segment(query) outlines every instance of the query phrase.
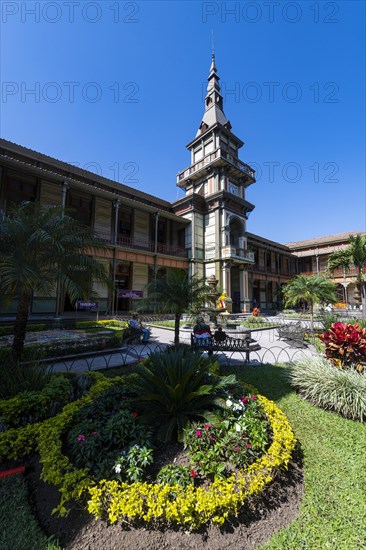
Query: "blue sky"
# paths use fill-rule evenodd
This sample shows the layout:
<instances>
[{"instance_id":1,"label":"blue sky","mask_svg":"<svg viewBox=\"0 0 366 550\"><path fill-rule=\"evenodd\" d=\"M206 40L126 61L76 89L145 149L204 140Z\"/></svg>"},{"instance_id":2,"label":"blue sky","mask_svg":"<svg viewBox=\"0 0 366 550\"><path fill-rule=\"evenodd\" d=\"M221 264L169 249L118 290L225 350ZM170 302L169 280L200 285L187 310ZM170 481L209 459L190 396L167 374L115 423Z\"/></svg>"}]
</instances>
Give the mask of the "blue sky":
<instances>
[{"instance_id":1,"label":"blue sky","mask_svg":"<svg viewBox=\"0 0 366 550\"><path fill-rule=\"evenodd\" d=\"M3 0L1 4L1 137L172 201L183 195L175 185L177 173L189 165L190 157L185 146L195 135L204 111L203 97L210 65L212 29L214 33L216 62L222 86L225 113L232 125L233 132L245 142L240 157L257 170L257 182L248 189L247 199L257 205L248 222L247 230L283 243L334 233L366 229L365 164L365 3L361 1L300 1L196 2L70 1L16 2Z\"/></svg>"}]
</instances>

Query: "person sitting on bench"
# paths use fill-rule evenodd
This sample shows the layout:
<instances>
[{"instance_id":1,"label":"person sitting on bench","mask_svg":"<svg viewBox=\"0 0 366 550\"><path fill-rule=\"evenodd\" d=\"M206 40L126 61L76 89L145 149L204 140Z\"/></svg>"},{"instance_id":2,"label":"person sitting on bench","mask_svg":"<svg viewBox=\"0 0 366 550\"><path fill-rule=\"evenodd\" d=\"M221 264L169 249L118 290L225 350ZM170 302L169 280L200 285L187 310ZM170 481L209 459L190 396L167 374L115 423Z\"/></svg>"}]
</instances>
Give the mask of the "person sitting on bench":
<instances>
[{"instance_id":1,"label":"person sitting on bench","mask_svg":"<svg viewBox=\"0 0 366 550\"><path fill-rule=\"evenodd\" d=\"M227 335L223 330L221 326L219 326L217 330L216 330L214 334L214 338L216 342L220 343L224 342L227 338Z\"/></svg>"},{"instance_id":2,"label":"person sitting on bench","mask_svg":"<svg viewBox=\"0 0 366 550\"><path fill-rule=\"evenodd\" d=\"M193 329L194 336L195 342L199 345L204 345L211 336L211 333L210 328L204 321L203 317L198 317L197 320L196 324Z\"/></svg>"}]
</instances>

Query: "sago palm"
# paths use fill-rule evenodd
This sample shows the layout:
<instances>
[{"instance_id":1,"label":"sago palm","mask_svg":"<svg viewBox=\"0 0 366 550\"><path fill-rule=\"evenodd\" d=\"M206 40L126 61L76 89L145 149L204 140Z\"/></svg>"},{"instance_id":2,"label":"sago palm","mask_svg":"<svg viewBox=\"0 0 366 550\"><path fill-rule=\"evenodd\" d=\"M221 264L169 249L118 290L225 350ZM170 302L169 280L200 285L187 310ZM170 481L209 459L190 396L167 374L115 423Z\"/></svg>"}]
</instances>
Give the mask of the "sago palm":
<instances>
[{"instance_id":1,"label":"sago palm","mask_svg":"<svg viewBox=\"0 0 366 550\"><path fill-rule=\"evenodd\" d=\"M284 292L285 304L289 306L295 306L301 299L308 303L310 315L311 328L312 332L314 328L313 315L314 303L334 303L336 300L336 285L329 279L319 274L311 276L298 275L284 287Z\"/></svg>"},{"instance_id":2,"label":"sago palm","mask_svg":"<svg viewBox=\"0 0 366 550\"><path fill-rule=\"evenodd\" d=\"M9 299L17 297L18 301L14 331L12 353L14 361L19 361L23 350L31 301L34 293L42 296L54 294L57 285L67 294L72 302L81 296L87 297L91 293L93 280L108 283L108 275L104 267L94 256L99 249L105 248L104 243L97 239L90 228L82 226L59 207L48 207L35 203L28 202L12 208L9 213L3 213L0 222L0 288L2 295Z\"/></svg>"},{"instance_id":3,"label":"sago palm","mask_svg":"<svg viewBox=\"0 0 366 550\"><path fill-rule=\"evenodd\" d=\"M225 408L225 400L220 395L220 390L234 384L236 380L234 375L222 377L209 374L209 367L212 360L204 357L198 352L177 348L171 348L162 353L155 353L150 356L145 365L137 370L139 376L133 383L137 396L138 404L145 406L146 410L143 416L159 424L158 438L164 441L170 441L175 433L182 441L184 428L190 420L200 418L211 420L215 417L212 411L216 408Z\"/></svg>"},{"instance_id":4,"label":"sago palm","mask_svg":"<svg viewBox=\"0 0 366 550\"><path fill-rule=\"evenodd\" d=\"M357 269L357 284L359 288L362 301L363 317L366 318L366 286L364 268L366 265L366 236L357 235L355 236L350 236L349 241L349 246L345 250L337 251L331 254L330 255L328 261L328 269L332 272L339 267L343 267L347 271L354 265Z\"/></svg>"}]
</instances>

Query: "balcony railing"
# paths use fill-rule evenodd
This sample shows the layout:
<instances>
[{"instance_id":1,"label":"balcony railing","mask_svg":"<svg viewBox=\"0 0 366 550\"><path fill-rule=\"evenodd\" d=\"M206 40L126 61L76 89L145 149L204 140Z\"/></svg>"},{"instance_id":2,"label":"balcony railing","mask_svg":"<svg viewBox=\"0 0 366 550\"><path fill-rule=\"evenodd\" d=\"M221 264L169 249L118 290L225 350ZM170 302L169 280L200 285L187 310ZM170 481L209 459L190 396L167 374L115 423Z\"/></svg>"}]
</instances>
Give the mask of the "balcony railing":
<instances>
[{"instance_id":1,"label":"balcony railing","mask_svg":"<svg viewBox=\"0 0 366 550\"><path fill-rule=\"evenodd\" d=\"M132 237L119 234L116 240L116 245L120 247L134 250L145 251L152 253L155 253L155 249L158 254L176 256L186 258L188 257L188 250L184 248L171 244L162 243L158 242L155 248L155 242L137 237ZM115 244L113 237L110 233L98 233L98 237L110 244Z\"/></svg>"},{"instance_id":2,"label":"balcony railing","mask_svg":"<svg viewBox=\"0 0 366 550\"><path fill-rule=\"evenodd\" d=\"M246 164L237 159L230 155L220 149L216 149L215 151L207 155L201 160L195 163L181 172L177 176L177 182L178 184L183 180L187 178L196 172L202 169L212 162L216 159L222 158L228 161L241 171L253 178L254 178L254 171Z\"/></svg>"},{"instance_id":3,"label":"balcony railing","mask_svg":"<svg viewBox=\"0 0 366 550\"><path fill-rule=\"evenodd\" d=\"M222 251L222 257L226 259L230 259L250 263L254 263L255 259L254 252L232 246L225 246Z\"/></svg>"},{"instance_id":4,"label":"balcony railing","mask_svg":"<svg viewBox=\"0 0 366 550\"><path fill-rule=\"evenodd\" d=\"M335 278L352 277L354 277L358 275L358 271L357 267L353 266L349 267L351 268L345 270L341 267L336 268L332 273L328 269L324 268L319 269L318 273L325 274L327 274ZM314 275L317 273L316 269L312 270L314 271L304 271L300 270L300 274L309 276ZM364 267L363 271L366 272L366 267Z\"/></svg>"}]
</instances>

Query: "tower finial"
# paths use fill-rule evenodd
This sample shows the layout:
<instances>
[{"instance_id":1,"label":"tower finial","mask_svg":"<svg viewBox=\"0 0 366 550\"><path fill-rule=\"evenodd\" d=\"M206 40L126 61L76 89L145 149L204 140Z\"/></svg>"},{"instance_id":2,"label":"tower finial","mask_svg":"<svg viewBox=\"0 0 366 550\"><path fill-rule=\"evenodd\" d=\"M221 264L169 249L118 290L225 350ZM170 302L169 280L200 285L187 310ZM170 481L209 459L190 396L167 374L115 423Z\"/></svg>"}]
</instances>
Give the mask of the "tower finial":
<instances>
[{"instance_id":1,"label":"tower finial","mask_svg":"<svg viewBox=\"0 0 366 550\"><path fill-rule=\"evenodd\" d=\"M215 57L214 48L214 32L212 28L212 57L213 61Z\"/></svg>"}]
</instances>

